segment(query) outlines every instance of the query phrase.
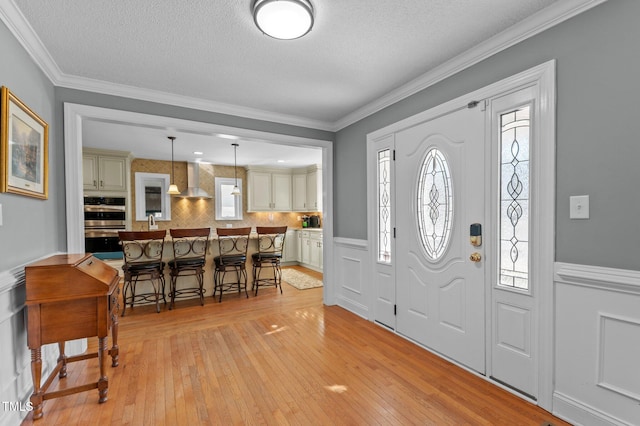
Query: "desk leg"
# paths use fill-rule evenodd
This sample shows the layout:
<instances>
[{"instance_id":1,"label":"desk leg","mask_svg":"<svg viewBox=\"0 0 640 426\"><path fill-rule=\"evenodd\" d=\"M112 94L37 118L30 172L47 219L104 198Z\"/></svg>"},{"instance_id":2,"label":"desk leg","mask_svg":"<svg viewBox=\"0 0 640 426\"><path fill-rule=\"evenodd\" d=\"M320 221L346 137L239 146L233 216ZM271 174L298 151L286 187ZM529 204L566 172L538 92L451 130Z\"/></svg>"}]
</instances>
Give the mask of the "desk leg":
<instances>
[{"instance_id":1,"label":"desk leg","mask_svg":"<svg viewBox=\"0 0 640 426\"><path fill-rule=\"evenodd\" d=\"M108 385L108 379L106 373L106 364L107 344L107 337L100 337L98 345L98 354L100 373L100 377L97 384L99 392L99 403L103 403L107 401Z\"/></svg>"},{"instance_id":2,"label":"desk leg","mask_svg":"<svg viewBox=\"0 0 640 426\"><path fill-rule=\"evenodd\" d=\"M57 360L57 361L61 366L61 368L59 374L59 378L61 379L66 377L67 375L67 358L65 354L65 342L63 341L58 343L59 349L59 356Z\"/></svg>"},{"instance_id":3,"label":"desk leg","mask_svg":"<svg viewBox=\"0 0 640 426\"><path fill-rule=\"evenodd\" d=\"M118 335L118 316L116 312L112 319L112 326L111 330L112 338L112 348L108 351L112 359L112 367L117 367L119 364L119 356Z\"/></svg>"},{"instance_id":4,"label":"desk leg","mask_svg":"<svg viewBox=\"0 0 640 426\"><path fill-rule=\"evenodd\" d=\"M111 324L112 344L112 348L108 351L112 359L112 367L117 367L119 364L119 357L118 334L118 327L119 323L118 319L119 305L119 297L120 289L118 288L115 292L115 294L112 299L113 304L114 302L115 309L111 310Z\"/></svg>"},{"instance_id":5,"label":"desk leg","mask_svg":"<svg viewBox=\"0 0 640 426\"><path fill-rule=\"evenodd\" d=\"M41 390L41 372L42 368L41 351L41 347L31 350L31 368L34 391L30 398L33 409L33 419L40 419L43 415L42 407L43 401L43 394Z\"/></svg>"}]
</instances>

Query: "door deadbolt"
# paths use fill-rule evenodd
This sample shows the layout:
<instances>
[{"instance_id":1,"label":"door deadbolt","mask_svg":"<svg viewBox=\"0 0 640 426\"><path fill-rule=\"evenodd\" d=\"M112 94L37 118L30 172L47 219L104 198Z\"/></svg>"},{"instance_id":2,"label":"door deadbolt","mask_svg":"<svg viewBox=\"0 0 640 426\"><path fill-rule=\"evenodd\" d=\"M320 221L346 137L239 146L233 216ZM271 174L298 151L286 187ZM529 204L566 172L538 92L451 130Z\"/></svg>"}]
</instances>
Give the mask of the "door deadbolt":
<instances>
[{"instance_id":1,"label":"door deadbolt","mask_svg":"<svg viewBox=\"0 0 640 426\"><path fill-rule=\"evenodd\" d=\"M480 247L482 244L482 227L480 223L474 223L470 225L470 244L475 247Z\"/></svg>"}]
</instances>

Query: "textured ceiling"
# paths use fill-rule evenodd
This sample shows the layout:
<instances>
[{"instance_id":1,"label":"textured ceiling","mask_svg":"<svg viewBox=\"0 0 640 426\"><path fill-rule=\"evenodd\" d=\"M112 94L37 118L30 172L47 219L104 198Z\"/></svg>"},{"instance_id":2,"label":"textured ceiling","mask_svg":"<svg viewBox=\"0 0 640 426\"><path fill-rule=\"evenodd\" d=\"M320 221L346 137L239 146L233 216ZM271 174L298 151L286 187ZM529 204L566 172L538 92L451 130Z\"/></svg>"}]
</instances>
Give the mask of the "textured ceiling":
<instances>
[{"instance_id":1,"label":"textured ceiling","mask_svg":"<svg viewBox=\"0 0 640 426\"><path fill-rule=\"evenodd\" d=\"M101 1L73 0L0 0L0 16L55 85L325 130L336 131L443 78L605 0L311 0L316 12L314 30L300 39L285 41L264 36L254 25L250 11L253 0L123 0ZM131 151L135 157L166 158L166 135L177 135L176 160L195 161L193 150L205 151L202 161L230 164L233 160L228 140L219 138L215 132L204 133L187 128L150 128L140 123L87 120L83 125L83 145ZM283 159L290 165L319 163L320 150L278 145L277 136L269 141L242 140L238 155L239 164L281 165L276 161Z\"/></svg>"},{"instance_id":2,"label":"textured ceiling","mask_svg":"<svg viewBox=\"0 0 640 426\"><path fill-rule=\"evenodd\" d=\"M254 109L328 123L334 123L356 110L504 30L554 2L550 0L311 0L316 12L315 27L306 37L289 41L276 40L264 35L255 27L250 12L252 0L127 0L105 1L70 0L6 0L14 2L29 23L63 75L84 78Z\"/></svg>"}]
</instances>

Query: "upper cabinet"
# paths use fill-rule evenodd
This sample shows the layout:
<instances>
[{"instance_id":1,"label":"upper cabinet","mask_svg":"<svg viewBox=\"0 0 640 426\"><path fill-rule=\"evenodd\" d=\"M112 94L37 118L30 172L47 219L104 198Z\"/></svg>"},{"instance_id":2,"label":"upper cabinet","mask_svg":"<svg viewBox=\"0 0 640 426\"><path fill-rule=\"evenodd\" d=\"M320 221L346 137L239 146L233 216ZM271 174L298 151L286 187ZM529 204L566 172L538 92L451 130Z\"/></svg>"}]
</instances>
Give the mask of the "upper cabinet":
<instances>
[{"instance_id":1,"label":"upper cabinet","mask_svg":"<svg viewBox=\"0 0 640 426\"><path fill-rule=\"evenodd\" d=\"M318 212L322 211L322 170L320 166L315 165L307 168L291 169L270 169L248 166L247 170L248 188L248 212L254 212L273 211Z\"/></svg>"},{"instance_id":2,"label":"upper cabinet","mask_svg":"<svg viewBox=\"0 0 640 426\"><path fill-rule=\"evenodd\" d=\"M322 211L322 169L317 164L304 169L294 169L292 178L293 196L293 210L301 212L318 212Z\"/></svg>"},{"instance_id":3,"label":"upper cabinet","mask_svg":"<svg viewBox=\"0 0 640 426\"><path fill-rule=\"evenodd\" d=\"M302 212L307 210L307 174L306 169L302 171L295 171L292 177L292 195L293 211Z\"/></svg>"},{"instance_id":4,"label":"upper cabinet","mask_svg":"<svg viewBox=\"0 0 640 426\"><path fill-rule=\"evenodd\" d=\"M83 190L100 192L104 191L113 192L126 192L128 187L127 170L128 153L109 152L85 149L83 152Z\"/></svg>"},{"instance_id":5,"label":"upper cabinet","mask_svg":"<svg viewBox=\"0 0 640 426\"><path fill-rule=\"evenodd\" d=\"M317 212L322 211L322 170L319 166L315 166L310 168L307 174L307 182L306 189L307 187L306 200L306 211Z\"/></svg>"},{"instance_id":6,"label":"upper cabinet","mask_svg":"<svg viewBox=\"0 0 640 426\"><path fill-rule=\"evenodd\" d=\"M289 170L267 169L247 167L248 193L248 212L275 211L292 211L292 185L291 174Z\"/></svg>"}]
</instances>

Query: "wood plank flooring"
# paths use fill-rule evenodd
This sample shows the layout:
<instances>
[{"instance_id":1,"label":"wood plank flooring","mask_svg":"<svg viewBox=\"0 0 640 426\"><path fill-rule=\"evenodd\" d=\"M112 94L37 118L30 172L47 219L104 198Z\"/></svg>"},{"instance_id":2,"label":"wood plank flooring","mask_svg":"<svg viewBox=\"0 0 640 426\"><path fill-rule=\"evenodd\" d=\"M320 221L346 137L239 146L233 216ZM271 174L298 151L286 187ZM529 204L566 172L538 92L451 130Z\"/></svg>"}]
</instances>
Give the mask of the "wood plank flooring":
<instances>
[{"instance_id":1,"label":"wood plank flooring","mask_svg":"<svg viewBox=\"0 0 640 426\"><path fill-rule=\"evenodd\" d=\"M108 367L109 385L108 402L99 405L97 389L44 402L44 418L34 421L28 416L23 425L258 425L518 425L567 424L539 408L449 363L379 326L336 306L322 305L322 289L298 290L285 284L282 295L273 288L261 288L258 297L228 293L219 304L209 294L203 307L195 300L177 301L175 309L156 313L153 306L136 306L120 319L120 365L115 368ZM70 386L98 378L97 360L69 364L68 377L56 386ZM97 339L90 339L90 351L95 349Z\"/></svg>"}]
</instances>

